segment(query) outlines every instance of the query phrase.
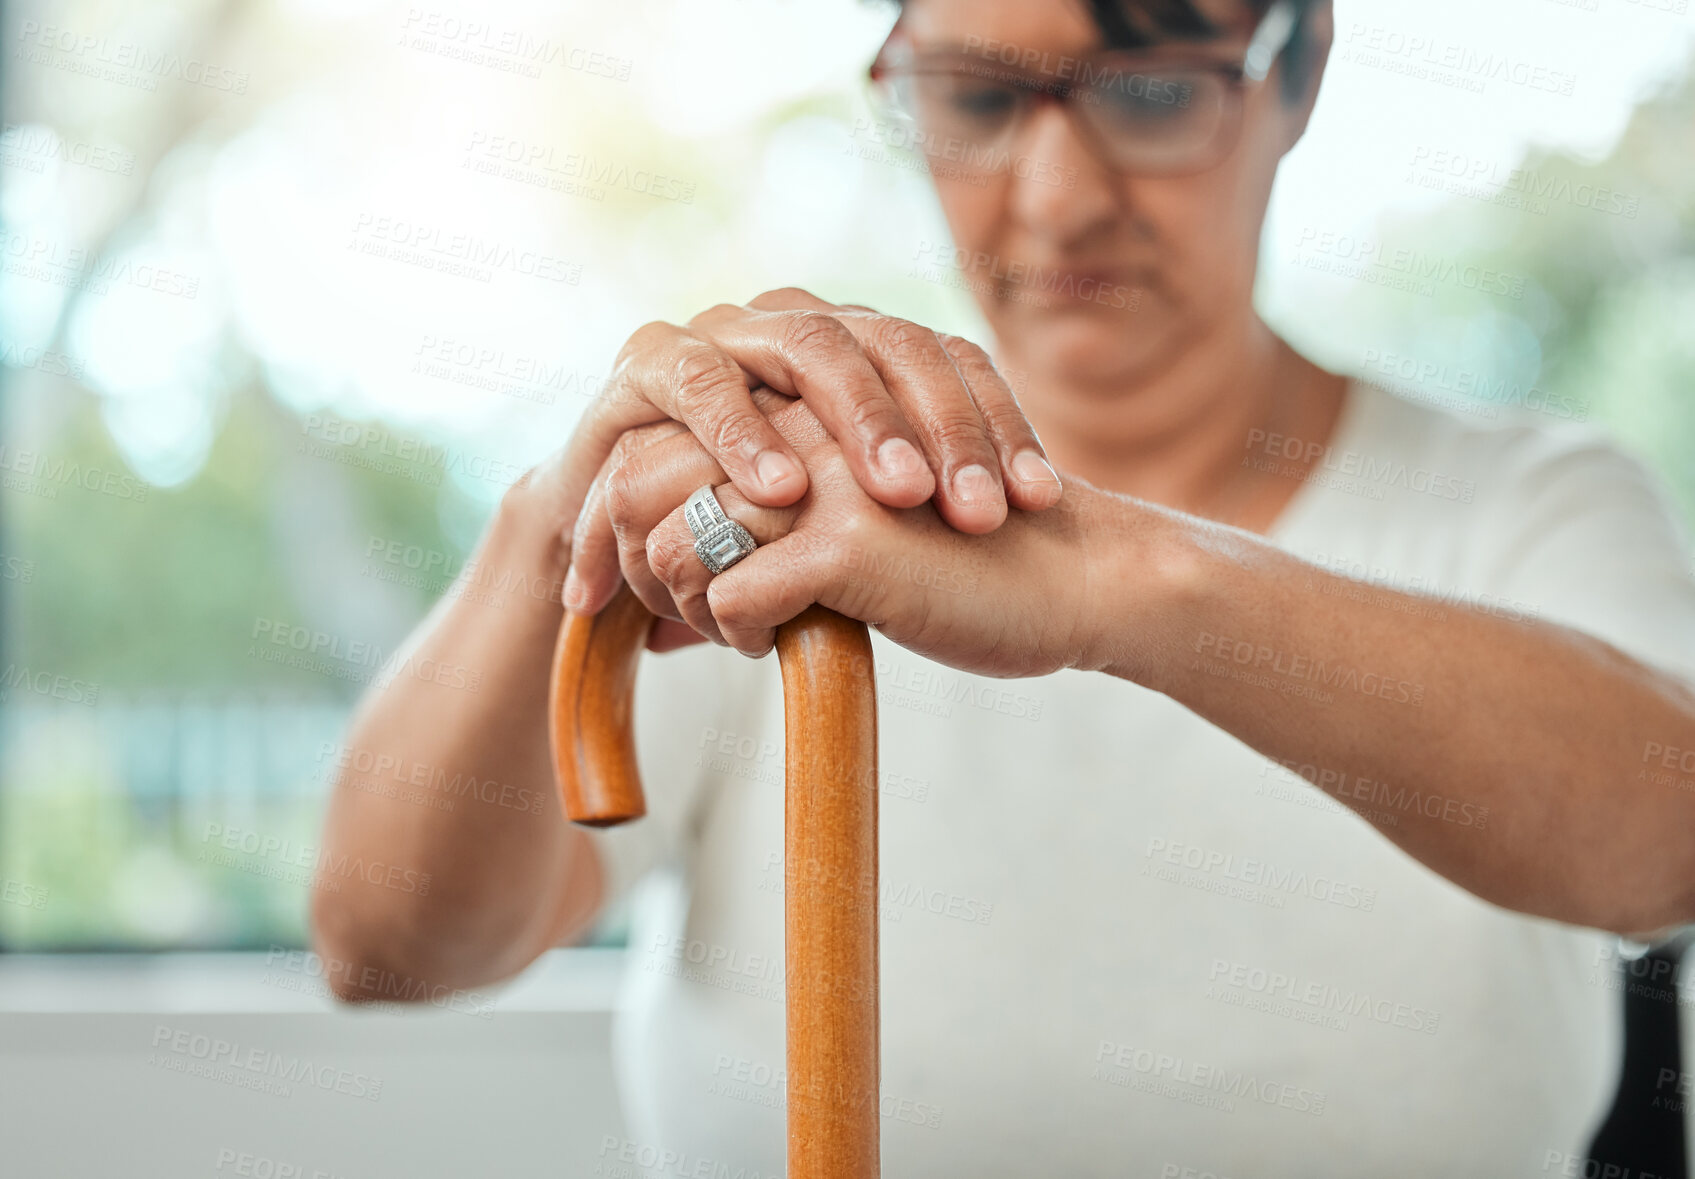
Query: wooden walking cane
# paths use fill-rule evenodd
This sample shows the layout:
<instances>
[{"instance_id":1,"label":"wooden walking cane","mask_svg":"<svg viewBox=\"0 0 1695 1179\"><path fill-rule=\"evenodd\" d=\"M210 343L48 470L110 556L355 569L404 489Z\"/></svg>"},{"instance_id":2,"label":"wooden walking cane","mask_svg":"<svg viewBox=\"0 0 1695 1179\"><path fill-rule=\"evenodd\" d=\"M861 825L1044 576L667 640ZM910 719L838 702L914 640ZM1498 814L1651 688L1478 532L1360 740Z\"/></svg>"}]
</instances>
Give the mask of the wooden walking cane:
<instances>
[{"instance_id":1,"label":"wooden walking cane","mask_svg":"<svg viewBox=\"0 0 1695 1179\"><path fill-rule=\"evenodd\" d=\"M786 744L785 887L788 1179L874 1179L879 1173L878 830L876 714L872 653L865 625L815 605L778 629L776 644L783 676ZM631 706L636 667L654 618L626 587L596 616L567 614L556 647L550 704L552 750L564 808L572 822L608 827L640 817L646 810L635 759Z\"/></svg>"}]
</instances>

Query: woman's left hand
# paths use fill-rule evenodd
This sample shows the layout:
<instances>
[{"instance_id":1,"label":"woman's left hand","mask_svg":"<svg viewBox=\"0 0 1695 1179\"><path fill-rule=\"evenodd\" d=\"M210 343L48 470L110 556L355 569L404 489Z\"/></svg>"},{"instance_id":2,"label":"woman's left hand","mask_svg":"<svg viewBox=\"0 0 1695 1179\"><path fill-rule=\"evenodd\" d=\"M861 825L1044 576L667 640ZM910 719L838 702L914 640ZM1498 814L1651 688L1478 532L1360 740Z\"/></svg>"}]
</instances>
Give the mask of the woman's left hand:
<instances>
[{"instance_id":1,"label":"woman's left hand","mask_svg":"<svg viewBox=\"0 0 1695 1179\"><path fill-rule=\"evenodd\" d=\"M900 510L880 504L860 489L840 449L805 403L761 390L762 407L807 467L810 488L797 503L780 509L756 505L739 494L692 434L683 429L626 434L599 501L584 508L608 513L624 578L651 611L753 656L772 648L776 627L815 602L874 626L895 643L954 668L1000 677L1025 677L1101 662L1096 640L1105 594L1091 592L1091 559L1108 546L1129 544L1137 531L1124 516L1131 503L1069 477L1059 504L1039 514L1013 510L1000 530L982 536L951 529L930 503ZM681 506L702 484L712 484L725 513L748 529L760 547L715 578L698 557ZM683 645L674 626L655 647Z\"/></svg>"}]
</instances>

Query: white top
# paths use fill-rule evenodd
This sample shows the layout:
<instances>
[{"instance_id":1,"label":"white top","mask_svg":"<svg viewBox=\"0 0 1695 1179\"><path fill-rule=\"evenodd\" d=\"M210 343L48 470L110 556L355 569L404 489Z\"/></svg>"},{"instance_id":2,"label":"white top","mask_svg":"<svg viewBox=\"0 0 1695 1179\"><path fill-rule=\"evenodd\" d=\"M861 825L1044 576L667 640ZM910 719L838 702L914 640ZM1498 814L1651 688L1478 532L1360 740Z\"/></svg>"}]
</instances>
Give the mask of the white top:
<instances>
[{"instance_id":1,"label":"white top","mask_svg":"<svg viewBox=\"0 0 1695 1179\"><path fill-rule=\"evenodd\" d=\"M1103 674L1074 672L1018 681L965 675L902 650L876 634L881 773L883 1162L887 1175L1224 1177L1561 1174L1607 1109L1621 1053L1616 937L1514 914L1479 900L1417 863L1333 799L1162 696ZM656 865L639 893L614 1048L630 1136L604 1152L633 1176L774 1176L784 1171L782 947L782 715L778 664L707 644L644 662L635 711L650 817L595 837L616 896ZM1431 610L1455 610L1459 592L1502 615L1560 620L1695 681L1695 583L1670 504L1645 472L1587 427L1478 423L1354 383L1332 449L1280 519L1271 540L1342 573L1437 595ZM1437 813L1489 840L1488 815L1395 782L1349 781L1380 810Z\"/></svg>"}]
</instances>

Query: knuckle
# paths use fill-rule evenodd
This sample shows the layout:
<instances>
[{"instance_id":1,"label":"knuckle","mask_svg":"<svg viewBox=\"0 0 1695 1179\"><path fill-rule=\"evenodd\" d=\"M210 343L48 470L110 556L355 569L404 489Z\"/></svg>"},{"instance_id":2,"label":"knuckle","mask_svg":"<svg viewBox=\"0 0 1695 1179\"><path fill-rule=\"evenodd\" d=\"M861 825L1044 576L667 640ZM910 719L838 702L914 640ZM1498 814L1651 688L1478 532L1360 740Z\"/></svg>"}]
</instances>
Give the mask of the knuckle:
<instances>
[{"instance_id":1,"label":"knuckle","mask_svg":"<svg viewBox=\"0 0 1695 1179\"><path fill-rule=\"evenodd\" d=\"M691 319L690 324L711 322L744 314L743 308L733 304L721 302L708 308Z\"/></svg>"},{"instance_id":2,"label":"knuckle","mask_svg":"<svg viewBox=\"0 0 1695 1179\"><path fill-rule=\"evenodd\" d=\"M628 366L643 353L660 346L674 336L679 329L667 321L655 320L644 324L632 332L618 352L614 366L615 372Z\"/></svg>"},{"instance_id":3,"label":"knuckle","mask_svg":"<svg viewBox=\"0 0 1695 1179\"><path fill-rule=\"evenodd\" d=\"M975 452L987 448L983 422L979 417L961 412L940 412L927 421L927 428L936 446L944 452L951 453Z\"/></svg>"},{"instance_id":4,"label":"knuckle","mask_svg":"<svg viewBox=\"0 0 1695 1179\"><path fill-rule=\"evenodd\" d=\"M801 288L789 286L774 289L764 292L751 301L748 306L761 309L788 307L817 301L815 296Z\"/></svg>"},{"instance_id":5,"label":"knuckle","mask_svg":"<svg viewBox=\"0 0 1695 1179\"><path fill-rule=\"evenodd\" d=\"M938 332L937 339L944 349L959 362L974 368L980 367L993 369L993 363L987 351L976 343L959 336Z\"/></svg>"},{"instance_id":6,"label":"knuckle","mask_svg":"<svg viewBox=\"0 0 1695 1179\"><path fill-rule=\"evenodd\" d=\"M604 492L607 518L617 527L627 524L635 518L637 505L639 501L639 479L633 463L625 463L612 468L605 477Z\"/></svg>"},{"instance_id":7,"label":"knuckle","mask_svg":"<svg viewBox=\"0 0 1695 1179\"><path fill-rule=\"evenodd\" d=\"M713 616L729 638L729 632L747 625L748 599L736 591L734 582L714 579L707 592L707 599Z\"/></svg>"},{"instance_id":8,"label":"knuckle","mask_svg":"<svg viewBox=\"0 0 1695 1179\"><path fill-rule=\"evenodd\" d=\"M766 436L762 425L763 419L743 413L728 413L707 423L708 436L714 453L720 455L740 455L756 449Z\"/></svg>"},{"instance_id":9,"label":"knuckle","mask_svg":"<svg viewBox=\"0 0 1695 1179\"><path fill-rule=\"evenodd\" d=\"M650 533L646 541L645 551L648 564L654 575L669 588L676 588L681 581L685 567L683 563L685 557L694 558L692 544L685 545L681 537L666 528L659 528Z\"/></svg>"},{"instance_id":10,"label":"knuckle","mask_svg":"<svg viewBox=\"0 0 1695 1179\"><path fill-rule=\"evenodd\" d=\"M672 391L678 409L685 413L699 413L723 398L727 387L741 385L740 370L730 358L711 346L697 344L684 349L677 359L673 369Z\"/></svg>"},{"instance_id":11,"label":"knuckle","mask_svg":"<svg viewBox=\"0 0 1695 1179\"><path fill-rule=\"evenodd\" d=\"M944 363L951 364L934 332L914 322L896 317L879 317L870 325L873 337L884 352L902 360L921 360L929 364Z\"/></svg>"},{"instance_id":12,"label":"knuckle","mask_svg":"<svg viewBox=\"0 0 1695 1179\"><path fill-rule=\"evenodd\" d=\"M785 314L780 335L785 349L790 354L806 354L838 352L846 350L858 352L858 343L851 331L834 316L819 311L801 310Z\"/></svg>"}]
</instances>

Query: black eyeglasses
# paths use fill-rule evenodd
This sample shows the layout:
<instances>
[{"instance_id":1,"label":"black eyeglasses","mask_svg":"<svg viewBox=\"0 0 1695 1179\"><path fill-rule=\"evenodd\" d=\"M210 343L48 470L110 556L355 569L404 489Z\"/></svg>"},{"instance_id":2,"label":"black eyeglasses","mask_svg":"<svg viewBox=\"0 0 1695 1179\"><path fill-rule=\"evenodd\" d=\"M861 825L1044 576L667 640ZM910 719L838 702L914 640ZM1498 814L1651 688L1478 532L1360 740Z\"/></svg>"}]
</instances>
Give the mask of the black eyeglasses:
<instances>
[{"instance_id":1,"label":"black eyeglasses","mask_svg":"<svg viewBox=\"0 0 1695 1179\"><path fill-rule=\"evenodd\" d=\"M1239 134L1245 87L1263 82L1291 39L1298 17L1293 0L1275 0L1258 24L1241 59L1211 60L1194 44L1143 50L1116 50L1078 57L1045 58L1033 65L1013 46L915 52L898 25L870 68L871 82L888 115L912 124L911 143L928 156L946 159L953 170L983 173L1005 172L1013 163L1012 147L1033 110L1049 100L1061 103L1078 132L1104 162L1119 172L1162 175L1191 174L1214 166L1232 149Z\"/></svg>"}]
</instances>

